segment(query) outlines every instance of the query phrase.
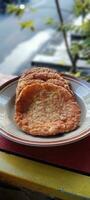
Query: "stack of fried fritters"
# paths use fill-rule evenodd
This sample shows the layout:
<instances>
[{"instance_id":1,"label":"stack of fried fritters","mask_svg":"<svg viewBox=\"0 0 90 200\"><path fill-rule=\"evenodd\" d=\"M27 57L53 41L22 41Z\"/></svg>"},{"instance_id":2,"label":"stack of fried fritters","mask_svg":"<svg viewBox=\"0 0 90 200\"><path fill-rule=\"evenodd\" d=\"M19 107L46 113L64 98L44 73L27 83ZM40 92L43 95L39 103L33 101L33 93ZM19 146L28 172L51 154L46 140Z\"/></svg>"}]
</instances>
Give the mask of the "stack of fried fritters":
<instances>
[{"instance_id":1,"label":"stack of fried fritters","mask_svg":"<svg viewBox=\"0 0 90 200\"><path fill-rule=\"evenodd\" d=\"M79 126L80 118L80 108L75 96L68 82L63 75L52 69L44 67L35 67L29 70L28 70L22 74L18 82L17 88L16 91L15 112L15 116L14 116L16 123L20 129L24 131L24 132L35 136L39 135L40 136L48 136L57 135L57 134L69 132L75 129Z\"/></svg>"}]
</instances>

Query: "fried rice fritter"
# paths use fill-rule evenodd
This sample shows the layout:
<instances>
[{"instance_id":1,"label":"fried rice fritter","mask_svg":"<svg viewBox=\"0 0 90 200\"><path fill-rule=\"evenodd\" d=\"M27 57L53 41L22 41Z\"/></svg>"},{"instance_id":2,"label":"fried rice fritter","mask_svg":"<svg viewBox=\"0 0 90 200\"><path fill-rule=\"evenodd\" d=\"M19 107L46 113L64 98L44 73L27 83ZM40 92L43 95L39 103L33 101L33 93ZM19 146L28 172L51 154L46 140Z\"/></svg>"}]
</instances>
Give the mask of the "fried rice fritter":
<instances>
[{"instance_id":1,"label":"fried rice fritter","mask_svg":"<svg viewBox=\"0 0 90 200\"><path fill-rule=\"evenodd\" d=\"M34 68L36 67L32 68L23 73L18 82L16 93L16 96L17 98L24 87L31 84L35 82L49 82L59 86L59 85L64 87L68 89L71 93L72 92L70 87L69 86L68 81L55 70L50 68L40 67Z\"/></svg>"},{"instance_id":2,"label":"fried rice fritter","mask_svg":"<svg viewBox=\"0 0 90 200\"><path fill-rule=\"evenodd\" d=\"M49 82L50 83L46 82L39 83L41 82L35 82L37 83L33 83L30 85L25 86L20 93L16 102L15 109L15 120L18 127L26 133L35 136L48 136L57 135L61 133L66 133L71 131L75 129L79 126L80 118L80 108L75 98L66 88L59 85L59 86Z\"/></svg>"}]
</instances>

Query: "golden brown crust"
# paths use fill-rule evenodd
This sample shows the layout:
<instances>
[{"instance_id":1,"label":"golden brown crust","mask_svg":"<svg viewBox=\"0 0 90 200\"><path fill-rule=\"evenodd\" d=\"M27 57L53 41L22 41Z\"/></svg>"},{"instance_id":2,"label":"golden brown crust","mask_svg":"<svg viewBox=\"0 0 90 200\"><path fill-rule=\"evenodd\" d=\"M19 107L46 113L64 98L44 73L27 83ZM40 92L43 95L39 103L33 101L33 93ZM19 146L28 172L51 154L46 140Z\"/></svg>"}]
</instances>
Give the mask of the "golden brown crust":
<instances>
[{"instance_id":1,"label":"golden brown crust","mask_svg":"<svg viewBox=\"0 0 90 200\"><path fill-rule=\"evenodd\" d=\"M42 82L44 81L45 82L50 82L56 85L65 87L66 88L71 92L72 92L69 86L68 81L61 76L59 75L61 74L56 71L50 68L40 67L36 67L38 68L33 68L29 70L28 70L24 73L22 75L18 82L16 93L16 97L18 97L23 88L27 85L29 85L33 83L34 83L34 79L36 83L37 82L41 83L39 82L43 81Z\"/></svg>"},{"instance_id":2,"label":"golden brown crust","mask_svg":"<svg viewBox=\"0 0 90 200\"><path fill-rule=\"evenodd\" d=\"M16 91L16 101L18 98L20 93L23 89L25 87L28 85L30 85L36 83L40 83L40 84L45 82L42 80L35 79L31 79L27 78L29 79L23 79L22 81L18 82L18 85Z\"/></svg>"},{"instance_id":3,"label":"golden brown crust","mask_svg":"<svg viewBox=\"0 0 90 200\"><path fill-rule=\"evenodd\" d=\"M50 73L51 72L56 73L58 72L54 69L46 67L34 67L32 68L31 68L25 71L21 76L23 78L27 76L27 75L31 75L33 73L37 74L35 73L39 72L37 73L43 72L41 73L46 72Z\"/></svg>"},{"instance_id":4,"label":"golden brown crust","mask_svg":"<svg viewBox=\"0 0 90 200\"><path fill-rule=\"evenodd\" d=\"M80 109L78 104L72 94L65 88L61 86L58 87L58 86L51 83L33 83L33 84L26 86L21 92L16 103L15 120L19 128L26 132L26 133L34 135L47 136L56 135L62 133L71 131L78 127L80 119Z\"/></svg>"},{"instance_id":5,"label":"golden brown crust","mask_svg":"<svg viewBox=\"0 0 90 200\"><path fill-rule=\"evenodd\" d=\"M60 79L51 79L47 80L47 83L51 83L55 85L64 87L65 88L71 93L73 94L72 91L67 83L67 81L63 79L62 80L60 76Z\"/></svg>"}]
</instances>

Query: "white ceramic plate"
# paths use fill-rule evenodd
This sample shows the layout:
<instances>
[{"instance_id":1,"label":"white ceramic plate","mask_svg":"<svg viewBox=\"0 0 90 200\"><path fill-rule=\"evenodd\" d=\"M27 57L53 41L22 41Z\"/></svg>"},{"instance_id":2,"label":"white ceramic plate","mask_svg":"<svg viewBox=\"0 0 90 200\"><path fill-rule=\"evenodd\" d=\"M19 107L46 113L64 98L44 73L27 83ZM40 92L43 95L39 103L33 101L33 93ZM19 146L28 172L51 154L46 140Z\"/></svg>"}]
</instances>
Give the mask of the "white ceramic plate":
<instances>
[{"instance_id":1,"label":"white ceramic plate","mask_svg":"<svg viewBox=\"0 0 90 200\"><path fill-rule=\"evenodd\" d=\"M90 132L90 88L84 83L70 76L66 76L67 80L69 80L76 95L76 96L81 108L81 115L80 126L76 130L69 133L64 134L52 137L44 137L46 138L41 137L37 137L29 135L26 134L18 129L13 119L14 112L15 96L15 92L17 84L17 79L14 79L4 84L0 92L0 133L8 139L18 143L26 145L41 146L50 146L63 145L77 141L87 136Z\"/></svg>"}]
</instances>

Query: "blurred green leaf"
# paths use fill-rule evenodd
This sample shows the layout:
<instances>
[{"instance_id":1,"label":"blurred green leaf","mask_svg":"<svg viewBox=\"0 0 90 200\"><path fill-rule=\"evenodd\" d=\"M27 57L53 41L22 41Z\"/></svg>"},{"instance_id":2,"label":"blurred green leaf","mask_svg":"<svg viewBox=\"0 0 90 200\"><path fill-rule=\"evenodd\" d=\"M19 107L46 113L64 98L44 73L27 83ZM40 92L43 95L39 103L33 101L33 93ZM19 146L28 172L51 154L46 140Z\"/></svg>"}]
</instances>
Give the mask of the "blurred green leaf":
<instances>
[{"instance_id":1,"label":"blurred green leaf","mask_svg":"<svg viewBox=\"0 0 90 200\"><path fill-rule=\"evenodd\" d=\"M47 17L44 21L45 24L48 25L52 25L56 22L55 21L53 18L49 17Z\"/></svg>"},{"instance_id":2,"label":"blurred green leaf","mask_svg":"<svg viewBox=\"0 0 90 200\"><path fill-rule=\"evenodd\" d=\"M75 14L77 15L75 16L84 15L85 15L90 12L90 0L75 0L74 7L73 9Z\"/></svg>"},{"instance_id":3,"label":"blurred green leaf","mask_svg":"<svg viewBox=\"0 0 90 200\"><path fill-rule=\"evenodd\" d=\"M73 56L77 55L81 53L84 59L85 58L86 58L88 63L89 63L88 60L90 60L90 38L86 38L86 39L81 41L77 43L78 42L73 42L71 45L71 51L73 55Z\"/></svg>"},{"instance_id":4,"label":"blurred green leaf","mask_svg":"<svg viewBox=\"0 0 90 200\"><path fill-rule=\"evenodd\" d=\"M78 54L82 47L79 43L75 42L74 41L71 45L71 48L70 48L73 55L74 56L78 55Z\"/></svg>"},{"instance_id":5,"label":"blurred green leaf","mask_svg":"<svg viewBox=\"0 0 90 200\"><path fill-rule=\"evenodd\" d=\"M90 57L88 60L88 64L90 64Z\"/></svg>"},{"instance_id":6,"label":"blurred green leaf","mask_svg":"<svg viewBox=\"0 0 90 200\"><path fill-rule=\"evenodd\" d=\"M82 34L83 35L90 36L90 20L89 19L86 21L82 22L82 24L78 26L77 25L73 25L73 23L70 27L69 25L70 30L76 33Z\"/></svg>"},{"instance_id":7,"label":"blurred green leaf","mask_svg":"<svg viewBox=\"0 0 90 200\"><path fill-rule=\"evenodd\" d=\"M90 57L90 37L87 37L86 39L82 41L82 53L83 57L85 57L86 58L88 63L89 63Z\"/></svg>"},{"instance_id":8,"label":"blurred green leaf","mask_svg":"<svg viewBox=\"0 0 90 200\"><path fill-rule=\"evenodd\" d=\"M14 14L18 16L22 16L24 14L25 8L23 8L23 9L18 6L17 6L14 4L8 4L7 7L7 12L10 14Z\"/></svg>"},{"instance_id":9,"label":"blurred green leaf","mask_svg":"<svg viewBox=\"0 0 90 200\"><path fill-rule=\"evenodd\" d=\"M86 34L90 36L90 20L87 20L85 23L84 21L80 27L81 30Z\"/></svg>"},{"instance_id":10,"label":"blurred green leaf","mask_svg":"<svg viewBox=\"0 0 90 200\"><path fill-rule=\"evenodd\" d=\"M78 71L73 75L78 78L79 77L80 77L82 72Z\"/></svg>"},{"instance_id":11,"label":"blurred green leaf","mask_svg":"<svg viewBox=\"0 0 90 200\"><path fill-rule=\"evenodd\" d=\"M20 23L22 29L28 28L32 30L33 32L35 29L35 24L33 20L28 20L30 21L27 21Z\"/></svg>"},{"instance_id":12,"label":"blurred green leaf","mask_svg":"<svg viewBox=\"0 0 90 200\"><path fill-rule=\"evenodd\" d=\"M58 31L64 31L62 30L68 31L73 29L73 25L71 24L62 24L64 25L59 25L58 27Z\"/></svg>"}]
</instances>

